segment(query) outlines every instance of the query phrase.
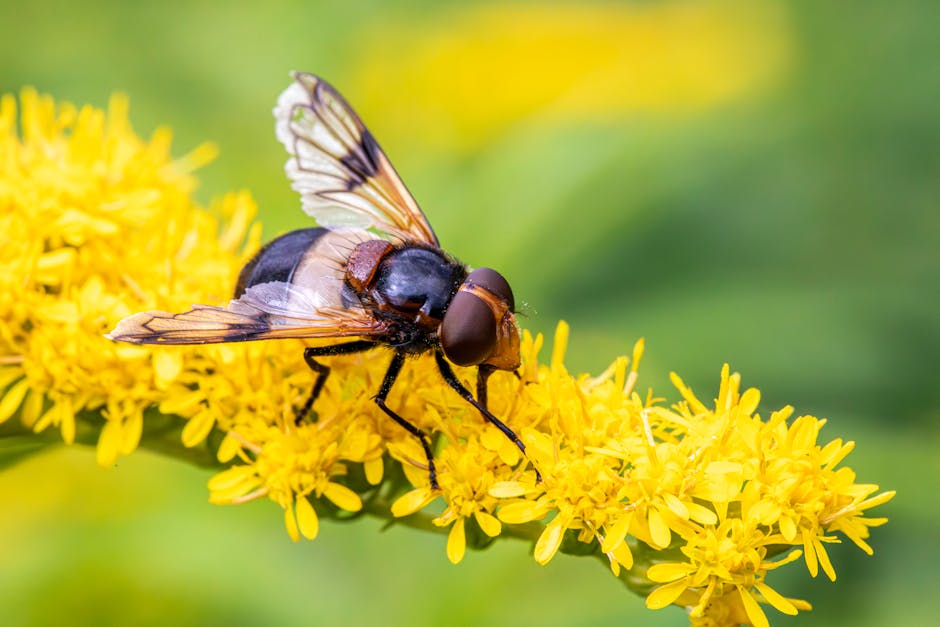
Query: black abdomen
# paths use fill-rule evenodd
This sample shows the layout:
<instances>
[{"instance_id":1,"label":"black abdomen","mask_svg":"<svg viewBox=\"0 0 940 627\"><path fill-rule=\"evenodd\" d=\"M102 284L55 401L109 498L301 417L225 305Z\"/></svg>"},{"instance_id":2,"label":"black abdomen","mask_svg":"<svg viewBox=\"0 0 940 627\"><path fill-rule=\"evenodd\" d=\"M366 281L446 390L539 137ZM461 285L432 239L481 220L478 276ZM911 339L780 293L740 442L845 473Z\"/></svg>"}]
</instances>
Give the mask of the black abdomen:
<instances>
[{"instance_id":1,"label":"black abdomen","mask_svg":"<svg viewBox=\"0 0 940 627\"><path fill-rule=\"evenodd\" d=\"M234 298L239 298L250 286L277 281L289 283L294 272L309 248L323 235L330 231L321 227L317 227L292 231L273 240L260 249L256 255L244 266L239 275Z\"/></svg>"}]
</instances>

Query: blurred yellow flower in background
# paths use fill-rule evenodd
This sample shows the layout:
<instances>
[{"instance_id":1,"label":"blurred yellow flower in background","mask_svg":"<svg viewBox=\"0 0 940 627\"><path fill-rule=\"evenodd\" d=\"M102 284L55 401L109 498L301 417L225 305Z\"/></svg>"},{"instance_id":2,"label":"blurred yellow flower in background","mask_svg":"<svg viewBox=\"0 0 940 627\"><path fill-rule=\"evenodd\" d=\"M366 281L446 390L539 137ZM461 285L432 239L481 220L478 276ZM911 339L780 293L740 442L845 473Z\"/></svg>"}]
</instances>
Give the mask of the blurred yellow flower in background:
<instances>
[{"instance_id":1,"label":"blurred yellow flower in background","mask_svg":"<svg viewBox=\"0 0 940 627\"><path fill-rule=\"evenodd\" d=\"M423 139L452 148L479 148L515 122L566 119L596 121L632 113L685 114L759 92L780 80L790 59L787 23L781 5L765 0L677 0L654 3L489 3L460 5L406 22L382 22L380 29L361 35L363 59L357 74L365 119L401 120L400 132L408 132L420 120Z\"/></svg>"}]
</instances>

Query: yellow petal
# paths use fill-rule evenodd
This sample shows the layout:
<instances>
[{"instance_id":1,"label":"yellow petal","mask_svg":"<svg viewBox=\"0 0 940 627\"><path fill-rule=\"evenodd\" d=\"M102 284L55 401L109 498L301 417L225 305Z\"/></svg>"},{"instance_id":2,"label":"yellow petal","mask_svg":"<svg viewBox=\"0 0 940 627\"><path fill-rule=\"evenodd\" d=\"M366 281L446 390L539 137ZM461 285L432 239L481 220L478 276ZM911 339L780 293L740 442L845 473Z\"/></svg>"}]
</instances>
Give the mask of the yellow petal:
<instances>
[{"instance_id":1,"label":"yellow petal","mask_svg":"<svg viewBox=\"0 0 940 627\"><path fill-rule=\"evenodd\" d=\"M342 509L352 512L358 512L362 507L362 502L359 495L347 487L339 484L330 482L327 485L323 493L326 498Z\"/></svg>"},{"instance_id":2,"label":"yellow petal","mask_svg":"<svg viewBox=\"0 0 940 627\"><path fill-rule=\"evenodd\" d=\"M664 501L668 508L680 518L684 520L688 520L690 516L689 510L685 504L678 498L674 495L669 493L664 493L663 496Z\"/></svg>"},{"instance_id":3,"label":"yellow petal","mask_svg":"<svg viewBox=\"0 0 940 627\"><path fill-rule=\"evenodd\" d=\"M760 397L760 392L755 388L750 388L744 392L738 402L739 410L743 413L748 415L753 414L759 405Z\"/></svg>"},{"instance_id":4,"label":"yellow petal","mask_svg":"<svg viewBox=\"0 0 940 627\"><path fill-rule=\"evenodd\" d=\"M300 496L295 500L296 510L296 518L299 531L306 539L313 540L318 536L319 524L318 517L312 505L306 497Z\"/></svg>"},{"instance_id":5,"label":"yellow petal","mask_svg":"<svg viewBox=\"0 0 940 627\"><path fill-rule=\"evenodd\" d=\"M818 563L815 548L814 538L809 530L805 529L802 532L802 536L804 551L804 557L808 570L812 577L816 577L818 573Z\"/></svg>"},{"instance_id":6,"label":"yellow petal","mask_svg":"<svg viewBox=\"0 0 940 627\"><path fill-rule=\"evenodd\" d=\"M216 455L218 460L223 463L229 462L238 454L241 449L241 444L239 440L234 437L229 433L225 436L220 444Z\"/></svg>"},{"instance_id":7,"label":"yellow petal","mask_svg":"<svg viewBox=\"0 0 940 627\"><path fill-rule=\"evenodd\" d=\"M15 381L19 380L23 375L21 367L15 366L13 367L0 367L0 389L4 389L11 385ZM0 97L0 102L2 102L2 97Z\"/></svg>"},{"instance_id":8,"label":"yellow petal","mask_svg":"<svg viewBox=\"0 0 940 627\"><path fill-rule=\"evenodd\" d=\"M670 374L670 379L674 386L678 389L680 393L689 405L690 408L695 414L699 414L707 412L707 408L695 396L691 389L686 386L681 378L676 373L672 372Z\"/></svg>"},{"instance_id":9,"label":"yellow petal","mask_svg":"<svg viewBox=\"0 0 940 627\"><path fill-rule=\"evenodd\" d=\"M297 524L292 505L288 505L285 509L284 513L285 521L285 526L290 538L297 543L300 539L300 535Z\"/></svg>"},{"instance_id":10,"label":"yellow petal","mask_svg":"<svg viewBox=\"0 0 940 627\"><path fill-rule=\"evenodd\" d=\"M647 578L651 581L658 583L665 583L674 581L685 577L697 570L693 564L670 562L651 565L647 572Z\"/></svg>"},{"instance_id":11,"label":"yellow petal","mask_svg":"<svg viewBox=\"0 0 940 627\"><path fill-rule=\"evenodd\" d=\"M47 428L58 420L58 404L54 404L46 410L32 426L33 433L39 433Z\"/></svg>"},{"instance_id":12,"label":"yellow petal","mask_svg":"<svg viewBox=\"0 0 940 627\"><path fill-rule=\"evenodd\" d=\"M616 559L612 558L610 554L607 555L609 562L609 566L614 577L619 577L621 570L621 565Z\"/></svg>"},{"instance_id":13,"label":"yellow petal","mask_svg":"<svg viewBox=\"0 0 940 627\"><path fill-rule=\"evenodd\" d=\"M553 371L557 371L564 368L564 359L567 347L569 332L569 327L567 323L563 321L559 321L556 327L550 366Z\"/></svg>"},{"instance_id":14,"label":"yellow petal","mask_svg":"<svg viewBox=\"0 0 940 627\"><path fill-rule=\"evenodd\" d=\"M447 556L451 563L456 564L460 562L464 557L466 546L466 542L464 526L465 518L458 518L451 527L449 534L446 548Z\"/></svg>"},{"instance_id":15,"label":"yellow petal","mask_svg":"<svg viewBox=\"0 0 940 627\"><path fill-rule=\"evenodd\" d=\"M216 159L219 151L216 145L210 142L206 142L201 144L174 162L174 166L180 171L189 172L196 170Z\"/></svg>"},{"instance_id":16,"label":"yellow petal","mask_svg":"<svg viewBox=\"0 0 940 627\"><path fill-rule=\"evenodd\" d=\"M601 546L602 552L607 553L611 552L617 546L622 543L629 529L633 516L631 511L622 514L618 520L609 528L605 530L605 536Z\"/></svg>"},{"instance_id":17,"label":"yellow petal","mask_svg":"<svg viewBox=\"0 0 940 627\"><path fill-rule=\"evenodd\" d=\"M121 425L121 439L119 445L119 453L125 455L131 454L138 446L143 430L143 416L141 411L138 410L133 412L125 418Z\"/></svg>"},{"instance_id":18,"label":"yellow petal","mask_svg":"<svg viewBox=\"0 0 940 627\"><path fill-rule=\"evenodd\" d=\"M0 401L0 423L2 423L11 417L17 410L20 406L29 388L29 381L25 378L9 388Z\"/></svg>"},{"instance_id":19,"label":"yellow petal","mask_svg":"<svg viewBox=\"0 0 940 627\"><path fill-rule=\"evenodd\" d=\"M158 408L161 413L170 415L189 416L193 414L205 398L205 393L199 390L195 390L185 393L177 393L174 391L173 395L169 398L160 402Z\"/></svg>"},{"instance_id":20,"label":"yellow petal","mask_svg":"<svg viewBox=\"0 0 940 627\"><path fill-rule=\"evenodd\" d=\"M714 525L718 523L718 518L714 511L697 503L689 502L686 505L689 511L689 517L696 522L707 525Z\"/></svg>"},{"instance_id":21,"label":"yellow petal","mask_svg":"<svg viewBox=\"0 0 940 627\"><path fill-rule=\"evenodd\" d=\"M669 528L666 524L662 516L656 508L649 509L649 516L648 520L650 535L655 548L661 549L669 546L671 539L671 532Z\"/></svg>"},{"instance_id":22,"label":"yellow petal","mask_svg":"<svg viewBox=\"0 0 940 627\"><path fill-rule=\"evenodd\" d=\"M781 507L774 502L769 500L760 500L747 510L747 519L766 526L771 526L781 517Z\"/></svg>"},{"instance_id":23,"label":"yellow petal","mask_svg":"<svg viewBox=\"0 0 940 627\"><path fill-rule=\"evenodd\" d=\"M653 590L646 598L646 606L650 609L654 610L663 608L673 603L688 587L688 579L682 579L677 581L661 586Z\"/></svg>"},{"instance_id":24,"label":"yellow petal","mask_svg":"<svg viewBox=\"0 0 940 627\"><path fill-rule=\"evenodd\" d=\"M536 503L528 501L521 501L502 506L497 513L498 518L502 521L509 524L520 524L532 521L541 518L544 514Z\"/></svg>"},{"instance_id":25,"label":"yellow petal","mask_svg":"<svg viewBox=\"0 0 940 627\"><path fill-rule=\"evenodd\" d=\"M247 477L253 477L257 475L253 466L240 465L229 468L213 476L208 482L208 488L211 490L223 490L243 481Z\"/></svg>"},{"instance_id":26,"label":"yellow petal","mask_svg":"<svg viewBox=\"0 0 940 627\"><path fill-rule=\"evenodd\" d=\"M855 511L862 511L885 503L891 500L896 495L896 491L893 490L884 492L874 497L869 498L855 506Z\"/></svg>"},{"instance_id":27,"label":"yellow petal","mask_svg":"<svg viewBox=\"0 0 940 627\"><path fill-rule=\"evenodd\" d=\"M565 527L557 516L552 522L548 524L541 534L536 543L534 550L534 559L541 565L547 564L555 554L559 548L565 532Z\"/></svg>"},{"instance_id":28,"label":"yellow petal","mask_svg":"<svg viewBox=\"0 0 940 627\"><path fill-rule=\"evenodd\" d=\"M810 611L813 609L811 604L805 600L792 598L788 598L787 601L791 602L798 611Z\"/></svg>"},{"instance_id":29,"label":"yellow petal","mask_svg":"<svg viewBox=\"0 0 940 627\"><path fill-rule=\"evenodd\" d=\"M60 422L60 428L63 440L66 444L70 445L74 443L76 425L75 420L75 415L71 408L62 403L63 407L59 410Z\"/></svg>"},{"instance_id":30,"label":"yellow petal","mask_svg":"<svg viewBox=\"0 0 940 627\"><path fill-rule=\"evenodd\" d=\"M489 490L489 494L496 498L513 498L523 496L526 492L527 488L523 483L516 481L501 481L493 484Z\"/></svg>"},{"instance_id":31,"label":"yellow petal","mask_svg":"<svg viewBox=\"0 0 940 627\"><path fill-rule=\"evenodd\" d=\"M719 520L726 520L728 517L728 501L718 501L712 503L716 511Z\"/></svg>"},{"instance_id":32,"label":"yellow petal","mask_svg":"<svg viewBox=\"0 0 940 627\"><path fill-rule=\"evenodd\" d=\"M368 460L364 462L364 468L367 481L370 485L378 485L382 480L384 473L383 457L376 457L376 458Z\"/></svg>"},{"instance_id":33,"label":"yellow petal","mask_svg":"<svg viewBox=\"0 0 940 627\"><path fill-rule=\"evenodd\" d=\"M613 550L608 552L621 565L628 570L632 568L634 563L632 552L627 542L620 542Z\"/></svg>"},{"instance_id":34,"label":"yellow petal","mask_svg":"<svg viewBox=\"0 0 940 627\"><path fill-rule=\"evenodd\" d=\"M631 369L633 371L637 371L643 355L645 347L645 338L640 338L634 345L632 352Z\"/></svg>"},{"instance_id":35,"label":"yellow petal","mask_svg":"<svg viewBox=\"0 0 940 627\"><path fill-rule=\"evenodd\" d=\"M741 597L745 611L751 623L755 627L769 627L768 619L758 603L750 593L741 586L736 586Z\"/></svg>"},{"instance_id":36,"label":"yellow petal","mask_svg":"<svg viewBox=\"0 0 940 627\"><path fill-rule=\"evenodd\" d=\"M818 539L814 539L813 541L819 563L825 573L831 581L836 581L836 574L833 567L824 544Z\"/></svg>"},{"instance_id":37,"label":"yellow petal","mask_svg":"<svg viewBox=\"0 0 940 627\"><path fill-rule=\"evenodd\" d=\"M422 487L411 491L401 496L392 504L391 509L393 516L398 517L402 517L410 515L420 510L432 501L437 496L430 488Z\"/></svg>"},{"instance_id":38,"label":"yellow petal","mask_svg":"<svg viewBox=\"0 0 940 627\"><path fill-rule=\"evenodd\" d=\"M41 414L45 399L44 395L37 390L32 390L24 402L22 408L20 416L22 422L27 428L31 428L39 418ZM4 421L0 419L0 424Z\"/></svg>"},{"instance_id":39,"label":"yellow petal","mask_svg":"<svg viewBox=\"0 0 940 627\"><path fill-rule=\"evenodd\" d=\"M107 420L100 434L96 449L96 460L99 465L103 467L111 466L116 461L121 437L120 424L115 420Z\"/></svg>"},{"instance_id":40,"label":"yellow petal","mask_svg":"<svg viewBox=\"0 0 940 627\"><path fill-rule=\"evenodd\" d=\"M498 451L506 443L507 439L496 427L491 428L487 427L482 433L480 437L480 441L484 448L493 451Z\"/></svg>"},{"instance_id":41,"label":"yellow petal","mask_svg":"<svg viewBox=\"0 0 940 627\"><path fill-rule=\"evenodd\" d=\"M761 562L761 568L765 570L773 570L798 559L803 554L802 550L796 549L791 551L777 561L765 562Z\"/></svg>"},{"instance_id":42,"label":"yellow petal","mask_svg":"<svg viewBox=\"0 0 940 627\"><path fill-rule=\"evenodd\" d=\"M756 582L755 586L764 598L777 610L785 614L792 615L796 615L798 612L797 608L787 599L781 595L764 582Z\"/></svg>"},{"instance_id":43,"label":"yellow petal","mask_svg":"<svg viewBox=\"0 0 940 627\"><path fill-rule=\"evenodd\" d=\"M415 486L425 485L429 484L429 472L427 468L424 464L423 452L421 457L416 455L408 457L404 459L398 458L402 463L401 468L409 482Z\"/></svg>"},{"instance_id":44,"label":"yellow petal","mask_svg":"<svg viewBox=\"0 0 940 627\"><path fill-rule=\"evenodd\" d=\"M216 504L231 504L236 500L254 491L262 485L261 479L257 475L253 467L249 466L237 466L212 477L209 482L210 496L209 501Z\"/></svg>"},{"instance_id":45,"label":"yellow petal","mask_svg":"<svg viewBox=\"0 0 940 627\"><path fill-rule=\"evenodd\" d=\"M518 464L521 454L518 448L514 445L502 434L498 431L495 432L502 437L503 445L496 449L495 449L502 463L507 466L514 467ZM521 437L525 437L524 433Z\"/></svg>"},{"instance_id":46,"label":"yellow petal","mask_svg":"<svg viewBox=\"0 0 940 627\"><path fill-rule=\"evenodd\" d=\"M851 441L844 444L841 438L837 438L826 445L819 453L820 463L826 468L833 468L841 462L855 447L855 443Z\"/></svg>"},{"instance_id":47,"label":"yellow petal","mask_svg":"<svg viewBox=\"0 0 940 627\"><path fill-rule=\"evenodd\" d=\"M492 537L499 535L501 531L501 523L497 518L485 512L479 511L474 513L475 519L480 528L487 536Z\"/></svg>"},{"instance_id":48,"label":"yellow petal","mask_svg":"<svg viewBox=\"0 0 940 627\"><path fill-rule=\"evenodd\" d=\"M208 436L215 424L215 419L209 410L203 410L188 420L182 431L182 441L185 447L190 448L199 444Z\"/></svg>"}]
</instances>

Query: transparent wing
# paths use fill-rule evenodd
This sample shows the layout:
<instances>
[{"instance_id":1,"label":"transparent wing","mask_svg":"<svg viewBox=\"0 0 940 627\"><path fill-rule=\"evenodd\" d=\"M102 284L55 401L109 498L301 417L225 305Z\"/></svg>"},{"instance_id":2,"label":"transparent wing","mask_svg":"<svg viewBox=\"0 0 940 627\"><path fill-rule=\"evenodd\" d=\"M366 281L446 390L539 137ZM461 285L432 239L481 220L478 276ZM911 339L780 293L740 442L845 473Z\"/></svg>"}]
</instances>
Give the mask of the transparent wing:
<instances>
[{"instance_id":1,"label":"transparent wing","mask_svg":"<svg viewBox=\"0 0 940 627\"><path fill-rule=\"evenodd\" d=\"M377 320L360 307L347 308L328 303L321 295L285 282L272 282L249 287L240 298L231 301L227 307L195 305L188 311L180 313L157 311L139 313L122 320L107 337L114 340L140 344L201 344L283 338L319 338L355 336L366 337L381 336L387 329L384 323Z\"/></svg>"},{"instance_id":2,"label":"transparent wing","mask_svg":"<svg viewBox=\"0 0 940 627\"><path fill-rule=\"evenodd\" d=\"M109 335L110 339L141 344L199 344L283 338L320 338L353 336L374 337L383 335L387 330L386 323L379 321L367 311L353 294L344 297L344 266L349 255L358 244L376 237L360 230L326 231L311 244L298 261L288 282L277 280L252 285L225 307L194 305L189 311L178 313L155 311L139 313L122 320Z\"/></svg>"},{"instance_id":3,"label":"transparent wing","mask_svg":"<svg viewBox=\"0 0 940 627\"><path fill-rule=\"evenodd\" d=\"M422 212L385 155L361 120L340 94L326 82L312 74L296 72L293 76L295 80L281 95L274 110L277 137L284 145L290 155L285 167L293 188L301 194L303 210L316 219L320 225L333 229L353 228L373 229L393 240L425 243L438 247L437 238Z\"/></svg>"}]
</instances>

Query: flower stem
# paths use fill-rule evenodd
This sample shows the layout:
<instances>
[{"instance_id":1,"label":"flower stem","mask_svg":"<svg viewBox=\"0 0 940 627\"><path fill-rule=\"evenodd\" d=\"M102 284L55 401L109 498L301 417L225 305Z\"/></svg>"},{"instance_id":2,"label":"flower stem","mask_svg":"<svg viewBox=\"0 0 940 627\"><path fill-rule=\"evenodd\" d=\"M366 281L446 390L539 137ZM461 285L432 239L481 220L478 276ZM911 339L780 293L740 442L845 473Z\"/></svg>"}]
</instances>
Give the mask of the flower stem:
<instances>
[{"instance_id":1,"label":"flower stem","mask_svg":"<svg viewBox=\"0 0 940 627\"><path fill-rule=\"evenodd\" d=\"M182 418L161 414L155 408L145 412L144 427L139 447L205 468L217 470L226 467L217 460L215 452L225 434L215 430L200 444L191 448L184 447L181 440L181 432L185 422ZM35 433L15 418L0 425L0 468L15 464L52 447L64 444L59 430L51 428ZM95 447L104 421L99 413L85 411L76 415L75 443Z\"/></svg>"}]
</instances>

